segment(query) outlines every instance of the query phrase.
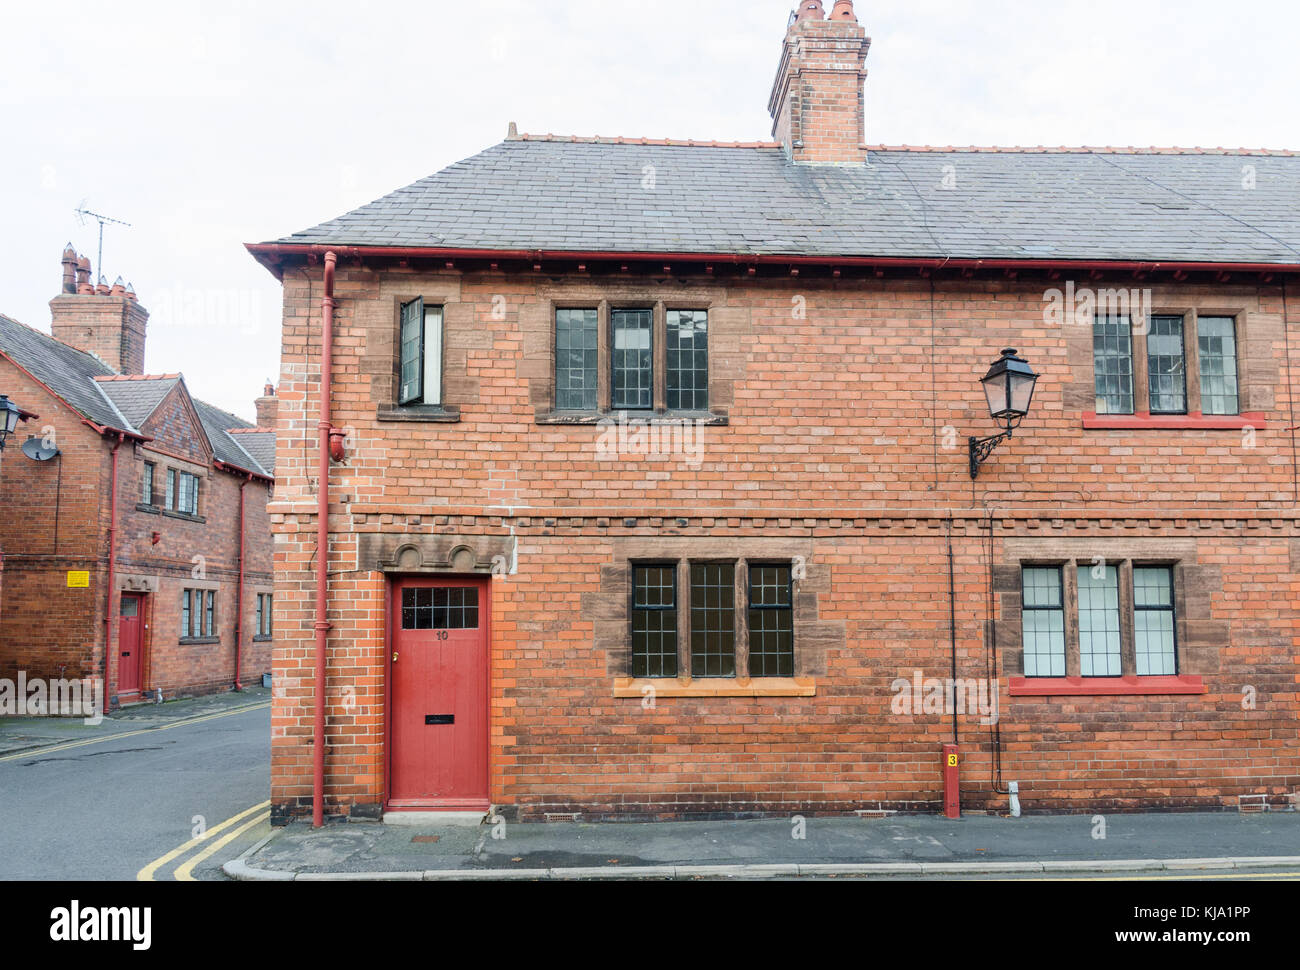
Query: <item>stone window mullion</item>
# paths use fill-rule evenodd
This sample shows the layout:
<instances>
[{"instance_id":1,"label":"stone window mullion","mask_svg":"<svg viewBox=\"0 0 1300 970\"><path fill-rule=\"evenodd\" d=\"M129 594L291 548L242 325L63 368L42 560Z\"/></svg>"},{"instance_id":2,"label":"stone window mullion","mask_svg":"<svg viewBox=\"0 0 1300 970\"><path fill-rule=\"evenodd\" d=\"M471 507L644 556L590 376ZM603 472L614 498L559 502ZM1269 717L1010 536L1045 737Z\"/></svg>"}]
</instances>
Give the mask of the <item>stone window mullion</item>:
<instances>
[{"instance_id":1,"label":"stone window mullion","mask_svg":"<svg viewBox=\"0 0 1300 970\"><path fill-rule=\"evenodd\" d=\"M597 357L598 377L597 383L598 391L597 407L600 412L609 412L611 404L612 349L610 336L611 318L609 302L603 299L598 305L598 353Z\"/></svg>"},{"instance_id":2,"label":"stone window mullion","mask_svg":"<svg viewBox=\"0 0 1300 970\"><path fill-rule=\"evenodd\" d=\"M676 600L677 604L678 652L678 681L684 686L692 682L691 638L691 594L690 561L683 558L676 565L677 587Z\"/></svg>"},{"instance_id":3,"label":"stone window mullion","mask_svg":"<svg viewBox=\"0 0 1300 970\"><path fill-rule=\"evenodd\" d=\"M653 410L661 415L667 411L667 331L666 322L667 316L665 304L661 301L655 304L653 314L652 363L653 397L652 395Z\"/></svg>"},{"instance_id":4,"label":"stone window mullion","mask_svg":"<svg viewBox=\"0 0 1300 970\"><path fill-rule=\"evenodd\" d=\"M735 569L735 657L736 677L740 684L748 684L750 680L749 665L748 583L748 562L744 559L739 559Z\"/></svg>"},{"instance_id":5,"label":"stone window mullion","mask_svg":"<svg viewBox=\"0 0 1300 970\"><path fill-rule=\"evenodd\" d=\"M1081 676L1079 618L1078 562L1071 560L1062 566L1063 603L1065 615L1066 676L1077 678Z\"/></svg>"}]
</instances>

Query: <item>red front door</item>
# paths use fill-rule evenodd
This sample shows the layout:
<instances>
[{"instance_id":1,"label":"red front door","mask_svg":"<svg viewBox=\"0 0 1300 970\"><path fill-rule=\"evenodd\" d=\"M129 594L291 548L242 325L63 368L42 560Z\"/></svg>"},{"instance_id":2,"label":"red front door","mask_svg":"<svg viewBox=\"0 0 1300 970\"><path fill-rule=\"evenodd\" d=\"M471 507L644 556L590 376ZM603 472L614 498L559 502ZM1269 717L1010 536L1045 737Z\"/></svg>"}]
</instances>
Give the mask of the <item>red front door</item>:
<instances>
[{"instance_id":1,"label":"red front door","mask_svg":"<svg viewBox=\"0 0 1300 970\"><path fill-rule=\"evenodd\" d=\"M119 653L117 690L119 694L139 693L141 686L140 678L143 643L142 611L143 596L123 593L121 597L118 643Z\"/></svg>"},{"instance_id":2,"label":"red front door","mask_svg":"<svg viewBox=\"0 0 1300 970\"><path fill-rule=\"evenodd\" d=\"M488 808L488 582L480 579L404 580L393 585L391 606L391 731L389 807L414 808L479 810Z\"/></svg>"}]
</instances>

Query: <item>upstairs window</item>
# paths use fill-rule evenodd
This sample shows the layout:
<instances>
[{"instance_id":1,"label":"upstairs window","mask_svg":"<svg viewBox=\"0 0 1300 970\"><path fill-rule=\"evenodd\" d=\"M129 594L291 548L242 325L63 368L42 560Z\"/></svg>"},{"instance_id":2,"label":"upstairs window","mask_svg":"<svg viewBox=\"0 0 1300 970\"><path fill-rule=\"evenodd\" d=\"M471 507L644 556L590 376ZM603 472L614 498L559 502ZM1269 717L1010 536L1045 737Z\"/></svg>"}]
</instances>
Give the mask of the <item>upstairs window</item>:
<instances>
[{"instance_id":1,"label":"upstairs window","mask_svg":"<svg viewBox=\"0 0 1300 970\"><path fill-rule=\"evenodd\" d=\"M611 405L614 410L648 410L654 407L653 358L653 311L648 310L614 310L611 315L613 360Z\"/></svg>"},{"instance_id":2,"label":"upstairs window","mask_svg":"<svg viewBox=\"0 0 1300 970\"><path fill-rule=\"evenodd\" d=\"M422 297L401 306L399 375L400 383L398 403L402 406L422 405L439 407L442 402L443 313L442 307L426 306Z\"/></svg>"},{"instance_id":3,"label":"upstairs window","mask_svg":"<svg viewBox=\"0 0 1300 970\"><path fill-rule=\"evenodd\" d=\"M1203 413L1211 415L1236 415L1240 413L1235 322L1232 317L1206 317L1197 319L1201 400Z\"/></svg>"},{"instance_id":4,"label":"upstairs window","mask_svg":"<svg viewBox=\"0 0 1300 970\"><path fill-rule=\"evenodd\" d=\"M143 466L142 479L141 500L142 504L152 506L154 503L154 481L156 465L151 462L145 462Z\"/></svg>"},{"instance_id":5,"label":"upstairs window","mask_svg":"<svg viewBox=\"0 0 1300 970\"><path fill-rule=\"evenodd\" d=\"M1237 320L1230 316L1188 314L1153 314L1145 331L1136 330L1129 317L1121 315L1098 316L1094 321L1093 348L1096 415L1204 416L1235 417L1241 414Z\"/></svg>"},{"instance_id":6,"label":"upstairs window","mask_svg":"<svg viewBox=\"0 0 1300 970\"><path fill-rule=\"evenodd\" d=\"M622 411L696 414L710 411L709 311L702 309L668 309L661 305L624 308L556 308L554 324L554 411L596 413Z\"/></svg>"},{"instance_id":7,"label":"upstairs window","mask_svg":"<svg viewBox=\"0 0 1300 970\"><path fill-rule=\"evenodd\" d=\"M598 406L599 338L598 311L594 309L559 309L556 314L556 407L560 410L596 410Z\"/></svg>"},{"instance_id":8,"label":"upstairs window","mask_svg":"<svg viewBox=\"0 0 1300 970\"><path fill-rule=\"evenodd\" d=\"M1094 326L1094 359L1097 414L1132 414L1134 410L1133 355L1131 325L1128 317L1097 317Z\"/></svg>"},{"instance_id":9,"label":"upstairs window","mask_svg":"<svg viewBox=\"0 0 1300 970\"><path fill-rule=\"evenodd\" d=\"M1153 316L1147 340L1148 373L1151 414L1187 414L1186 364L1184 340L1184 322L1181 316Z\"/></svg>"},{"instance_id":10,"label":"upstairs window","mask_svg":"<svg viewBox=\"0 0 1300 970\"><path fill-rule=\"evenodd\" d=\"M708 378L708 314L702 311L669 310L667 316L666 361L667 365L667 406L669 410L696 411L707 411L709 407Z\"/></svg>"},{"instance_id":11,"label":"upstairs window","mask_svg":"<svg viewBox=\"0 0 1300 970\"><path fill-rule=\"evenodd\" d=\"M168 468L165 492L165 509L180 514L194 516L198 516L200 479L195 475Z\"/></svg>"}]
</instances>

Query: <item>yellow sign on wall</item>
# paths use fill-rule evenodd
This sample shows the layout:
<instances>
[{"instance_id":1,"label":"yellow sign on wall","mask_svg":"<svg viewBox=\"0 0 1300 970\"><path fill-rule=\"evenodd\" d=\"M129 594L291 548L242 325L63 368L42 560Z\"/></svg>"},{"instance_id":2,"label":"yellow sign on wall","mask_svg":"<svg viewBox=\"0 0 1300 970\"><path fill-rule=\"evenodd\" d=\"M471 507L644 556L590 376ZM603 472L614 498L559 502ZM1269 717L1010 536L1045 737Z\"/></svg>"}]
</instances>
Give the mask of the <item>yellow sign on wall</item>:
<instances>
[{"instance_id":1,"label":"yellow sign on wall","mask_svg":"<svg viewBox=\"0 0 1300 970\"><path fill-rule=\"evenodd\" d=\"M69 571L67 574L67 588L72 589L88 589L90 586L90 573L87 571Z\"/></svg>"}]
</instances>

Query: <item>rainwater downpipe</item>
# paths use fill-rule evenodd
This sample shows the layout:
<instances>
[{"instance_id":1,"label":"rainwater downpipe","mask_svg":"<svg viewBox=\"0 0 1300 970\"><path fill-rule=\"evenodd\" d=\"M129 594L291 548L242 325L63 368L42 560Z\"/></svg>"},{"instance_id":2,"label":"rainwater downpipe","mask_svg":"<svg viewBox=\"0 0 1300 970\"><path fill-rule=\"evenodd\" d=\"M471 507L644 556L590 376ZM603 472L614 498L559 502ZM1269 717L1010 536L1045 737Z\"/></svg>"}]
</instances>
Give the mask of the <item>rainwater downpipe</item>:
<instances>
[{"instance_id":1,"label":"rainwater downpipe","mask_svg":"<svg viewBox=\"0 0 1300 970\"><path fill-rule=\"evenodd\" d=\"M331 406L331 383L333 348L334 284L337 256L332 250L324 254L324 295L322 301L322 336L320 394L318 488L318 530L316 556L316 594L313 756L313 826L320 829L324 823L324 799L326 667L328 635L332 625L328 622L329 514L329 483L332 429Z\"/></svg>"}]
</instances>

